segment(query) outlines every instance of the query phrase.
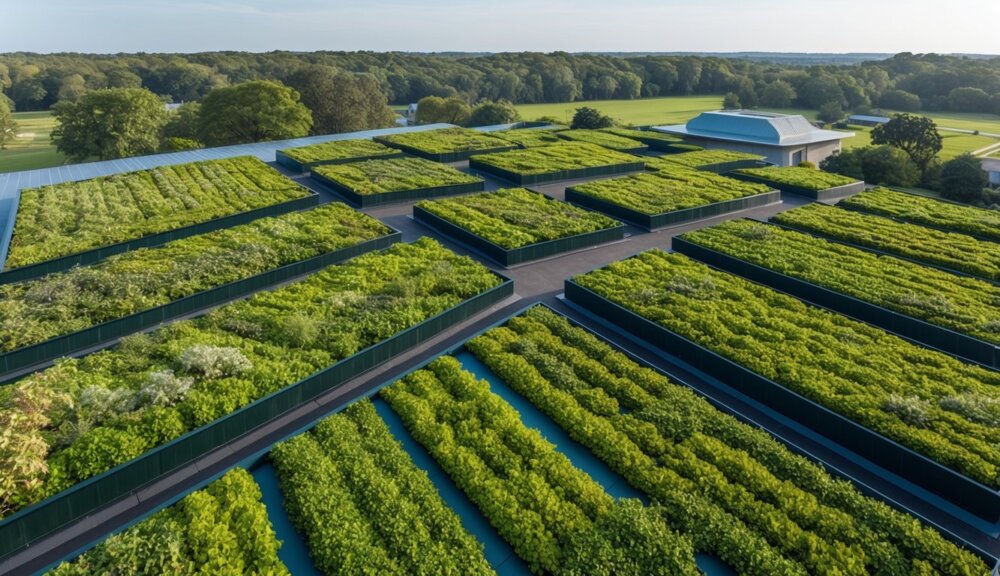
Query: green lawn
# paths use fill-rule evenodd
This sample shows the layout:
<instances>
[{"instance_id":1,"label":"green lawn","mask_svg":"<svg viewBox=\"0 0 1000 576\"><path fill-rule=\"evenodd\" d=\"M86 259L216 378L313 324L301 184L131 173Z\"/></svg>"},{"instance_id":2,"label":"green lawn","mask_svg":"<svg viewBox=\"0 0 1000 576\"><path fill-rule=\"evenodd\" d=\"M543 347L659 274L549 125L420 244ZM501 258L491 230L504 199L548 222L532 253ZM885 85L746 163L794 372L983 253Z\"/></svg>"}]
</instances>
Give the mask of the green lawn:
<instances>
[{"instance_id":1,"label":"green lawn","mask_svg":"<svg viewBox=\"0 0 1000 576\"><path fill-rule=\"evenodd\" d=\"M64 156L56 151L51 142L50 134L56 123L50 112L20 112L13 115L15 120L18 124L18 133L24 135L8 145L7 149L0 151L0 173L17 171L48 167L64 164L65 160Z\"/></svg>"},{"instance_id":2,"label":"green lawn","mask_svg":"<svg viewBox=\"0 0 1000 576\"><path fill-rule=\"evenodd\" d=\"M722 106L722 96L692 96L690 97L671 97L630 100L615 100L544 104L517 105L517 109L524 120L531 120L544 116L552 116L568 124L577 108L585 106L597 109L613 118L621 124L641 126L655 124L676 124L683 123L704 111L717 110Z\"/></svg>"},{"instance_id":3,"label":"green lawn","mask_svg":"<svg viewBox=\"0 0 1000 576\"><path fill-rule=\"evenodd\" d=\"M945 161L966 152L971 152L999 142L1000 140L990 137L942 131L943 148L939 156ZM844 149L866 146L871 144L871 128L863 127L851 127L856 136L843 140Z\"/></svg>"}]
</instances>

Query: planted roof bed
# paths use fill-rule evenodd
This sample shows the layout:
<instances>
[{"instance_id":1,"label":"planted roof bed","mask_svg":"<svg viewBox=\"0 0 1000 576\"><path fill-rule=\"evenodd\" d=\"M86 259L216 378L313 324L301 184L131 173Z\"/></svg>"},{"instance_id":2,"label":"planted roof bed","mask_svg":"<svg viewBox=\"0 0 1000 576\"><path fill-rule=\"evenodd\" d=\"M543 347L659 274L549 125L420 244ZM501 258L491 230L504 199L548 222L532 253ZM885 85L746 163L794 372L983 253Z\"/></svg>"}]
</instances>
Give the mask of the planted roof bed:
<instances>
[{"instance_id":1,"label":"planted roof bed","mask_svg":"<svg viewBox=\"0 0 1000 576\"><path fill-rule=\"evenodd\" d=\"M376 141L411 154L439 162L455 162L465 160L474 154L494 152L513 149L517 146L508 141L490 134L464 128L455 127L433 130L412 132L376 137Z\"/></svg>"},{"instance_id":2,"label":"planted roof bed","mask_svg":"<svg viewBox=\"0 0 1000 576\"><path fill-rule=\"evenodd\" d=\"M596 212L589 211L522 188L512 188L461 197L420 202L414 208L414 218L448 234L482 252L505 266L545 257L623 238L623 227L619 222Z\"/></svg>"},{"instance_id":3,"label":"planted roof bed","mask_svg":"<svg viewBox=\"0 0 1000 576\"><path fill-rule=\"evenodd\" d=\"M556 131L539 129L514 129L494 132L490 133L497 137L516 144L523 148L528 148L548 145L562 141L558 136Z\"/></svg>"},{"instance_id":4,"label":"planted roof bed","mask_svg":"<svg viewBox=\"0 0 1000 576\"><path fill-rule=\"evenodd\" d=\"M316 166L311 173L311 178L325 184L359 206L365 206L480 191L484 189L484 179L462 172L452 167L421 158L396 158L383 160L372 160L346 164Z\"/></svg>"},{"instance_id":5,"label":"planted roof bed","mask_svg":"<svg viewBox=\"0 0 1000 576\"><path fill-rule=\"evenodd\" d=\"M607 149L593 144L567 142L563 143L493 154L473 156L470 160L470 168L482 171L521 185L534 184L568 179L618 174L643 170L644 166L643 159L632 155Z\"/></svg>"},{"instance_id":6,"label":"planted roof bed","mask_svg":"<svg viewBox=\"0 0 1000 576\"><path fill-rule=\"evenodd\" d=\"M648 161L646 166L650 170L657 170L664 166L679 165L696 169L721 173L743 168L755 168L763 165L764 157L759 155L722 149L708 149L662 156Z\"/></svg>"},{"instance_id":7,"label":"planted roof bed","mask_svg":"<svg viewBox=\"0 0 1000 576\"><path fill-rule=\"evenodd\" d=\"M1000 211L986 209L914 195L885 188L875 188L841 201L838 206L889 217L898 220L923 225L951 232L963 233L994 242L1000 242Z\"/></svg>"},{"instance_id":8,"label":"planted roof bed","mask_svg":"<svg viewBox=\"0 0 1000 576\"><path fill-rule=\"evenodd\" d=\"M626 152L640 152L648 150L648 146L642 142L635 139L621 136L610 132L599 130L593 130L575 129L558 132L557 136L564 139L576 142L581 142L594 144L614 150Z\"/></svg>"},{"instance_id":9,"label":"planted roof bed","mask_svg":"<svg viewBox=\"0 0 1000 576\"><path fill-rule=\"evenodd\" d=\"M592 181L566 189L566 200L630 221L648 230L776 202L780 200L780 193L765 185L746 182L679 166L671 166L659 172L645 173L624 177Z\"/></svg>"},{"instance_id":10,"label":"planted roof bed","mask_svg":"<svg viewBox=\"0 0 1000 576\"><path fill-rule=\"evenodd\" d=\"M238 157L168 166L81 181L22 190L5 270L3 282L17 281L95 261L113 254L141 247L158 245L167 241L313 205L318 202L317 196L254 157Z\"/></svg>"},{"instance_id":11,"label":"planted roof bed","mask_svg":"<svg viewBox=\"0 0 1000 576\"><path fill-rule=\"evenodd\" d=\"M643 130L632 128L612 127L601 129L601 131L641 142L646 145L652 150L661 151L671 153L678 153L702 150L702 147L686 144L678 137L650 130Z\"/></svg>"},{"instance_id":12,"label":"planted roof bed","mask_svg":"<svg viewBox=\"0 0 1000 576\"><path fill-rule=\"evenodd\" d=\"M830 200L855 194L864 190L864 182L845 176L822 171L812 168L793 166L785 167L770 166L758 168L745 168L734 171L731 175L740 178L769 185L785 192L804 195L817 200Z\"/></svg>"},{"instance_id":13,"label":"planted roof bed","mask_svg":"<svg viewBox=\"0 0 1000 576\"><path fill-rule=\"evenodd\" d=\"M402 156L402 151L368 139L350 139L333 141L301 147L284 149L276 151L276 159L279 164L300 172L306 171L313 166L327 164L338 164L370 159Z\"/></svg>"}]
</instances>

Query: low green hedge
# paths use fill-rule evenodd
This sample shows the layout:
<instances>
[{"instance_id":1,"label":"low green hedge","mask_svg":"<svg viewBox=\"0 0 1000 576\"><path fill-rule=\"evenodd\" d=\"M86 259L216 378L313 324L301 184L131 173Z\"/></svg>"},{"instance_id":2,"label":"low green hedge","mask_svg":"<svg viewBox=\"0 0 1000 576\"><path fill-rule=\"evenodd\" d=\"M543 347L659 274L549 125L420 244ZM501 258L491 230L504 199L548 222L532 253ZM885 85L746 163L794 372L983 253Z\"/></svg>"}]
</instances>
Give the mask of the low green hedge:
<instances>
[{"instance_id":1,"label":"low green hedge","mask_svg":"<svg viewBox=\"0 0 1000 576\"><path fill-rule=\"evenodd\" d=\"M354 193L362 196L466 184L472 184L482 182L481 178L460 171L451 167L420 158L402 158L398 159L373 160L341 165L326 165L315 167L313 173L340 185Z\"/></svg>"},{"instance_id":2,"label":"low green hedge","mask_svg":"<svg viewBox=\"0 0 1000 576\"><path fill-rule=\"evenodd\" d=\"M925 197L883 188L875 188L840 202L840 206L890 217L900 220L932 227L948 231L968 234L991 241L1000 242L1000 211L984 209Z\"/></svg>"},{"instance_id":3,"label":"low green hedge","mask_svg":"<svg viewBox=\"0 0 1000 576\"><path fill-rule=\"evenodd\" d=\"M775 186L786 185L804 189L818 191L853 184L857 182L854 178L821 171L811 168L792 166L787 167L769 166L770 167L739 169L736 173L754 177Z\"/></svg>"},{"instance_id":4,"label":"low green hedge","mask_svg":"<svg viewBox=\"0 0 1000 576\"><path fill-rule=\"evenodd\" d=\"M643 142L611 133L606 131L598 130L573 129L564 131L556 132L557 136L570 141L594 144L614 150L631 152L642 151L648 148Z\"/></svg>"},{"instance_id":5,"label":"low green hedge","mask_svg":"<svg viewBox=\"0 0 1000 576\"><path fill-rule=\"evenodd\" d=\"M618 222L599 213L588 211L523 188L511 188L454 198L419 202L417 206L502 248L511 249L619 226Z\"/></svg>"}]
</instances>

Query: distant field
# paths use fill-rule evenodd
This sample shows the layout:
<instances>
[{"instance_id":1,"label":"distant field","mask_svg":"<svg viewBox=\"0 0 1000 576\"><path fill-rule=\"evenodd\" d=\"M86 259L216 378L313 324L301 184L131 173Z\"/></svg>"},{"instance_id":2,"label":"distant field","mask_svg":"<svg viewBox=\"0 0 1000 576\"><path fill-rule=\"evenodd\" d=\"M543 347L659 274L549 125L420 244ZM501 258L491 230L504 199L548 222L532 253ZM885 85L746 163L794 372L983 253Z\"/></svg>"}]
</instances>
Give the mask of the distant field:
<instances>
[{"instance_id":1,"label":"distant field","mask_svg":"<svg viewBox=\"0 0 1000 576\"><path fill-rule=\"evenodd\" d=\"M552 116L566 123L570 121L576 109L585 106L597 109L613 118L620 123L640 126L655 124L670 124L683 123L703 111L720 109L722 105L722 96L693 96L689 97L671 97L630 100L614 100L545 104L518 105L517 109L524 120L531 120L544 116Z\"/></svg>"},{"instance_id":2,"label":"distant field","mask_svg":"<svg viewBox=\"0 0 1000 576\"><path fill-rule=\"evenodd\" d=\"M24 135L8 145L7 149L0 152L0 173L25 170L55 166L65 163L65 159L63 155L57 152L50 139L50 134L56 123L50 112L20 112L13 115L15 120L18 124L18 133Z\"/></svg>"},{"instance_id":3,"label":"distant field","mask_svg":"<svg viewBox=\"0 0 1000 576\"><path fill-rule=\"evenodd\" d=\"M943 142L943 148L940 155L943 160L948 160L966 152L971 152L1000 142L997 138L952 132L940 131ZM863 127L857 127L851 130L855 133L855 137L843 140L844 148L852 148L865 146L871 144L871 128Z\"/></svg>"}]
</instances>

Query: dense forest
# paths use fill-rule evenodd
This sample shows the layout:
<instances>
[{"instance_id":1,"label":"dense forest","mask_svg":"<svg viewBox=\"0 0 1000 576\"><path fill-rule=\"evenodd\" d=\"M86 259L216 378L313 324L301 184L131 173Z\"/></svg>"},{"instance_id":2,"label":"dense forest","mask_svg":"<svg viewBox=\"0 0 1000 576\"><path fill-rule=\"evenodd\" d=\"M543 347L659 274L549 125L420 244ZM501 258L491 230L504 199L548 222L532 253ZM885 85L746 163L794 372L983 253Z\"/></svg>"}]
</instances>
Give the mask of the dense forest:
<instances>
[{"instance_id":1,"label":"dense forest","mask_svg":"<svg viewBox=\"0 0 1000 576\"><path fill-rule=\"evenodd\" d=\"M472 104L485 100L507 100L517 103L565 102L600 99L630 99L654 96L733 93L744 107L765 106L775 107L794 106L816 109L835 101L845 110L864 111L875 106L904 111L933 110L1000 113L1000 57L988 58L902 53L889 58L850 65L807 65L780 64L743 58L732 59L692 55L613 55L556 53L450 54L375 53L369 52L262 53L218 52L193 54L119 54L115 55L0 53L0 87L18 111L47 109L60 100L74 100L91 90L112 87L144 87L169 102L199 101L215 88L255 80L285 80L303 68L316 64L344 72L370 76L394 105L415 102L426 96L458 96Z\"/></svg>"}]
</instances>

